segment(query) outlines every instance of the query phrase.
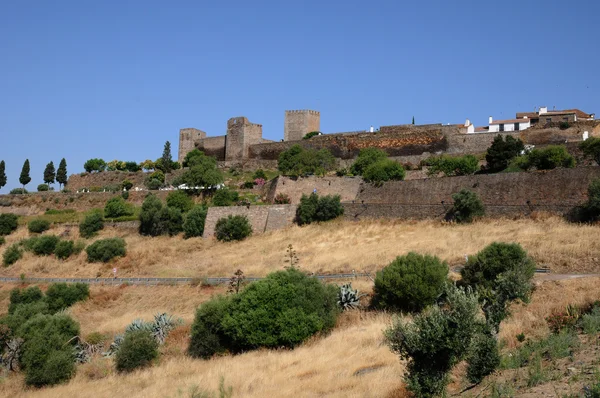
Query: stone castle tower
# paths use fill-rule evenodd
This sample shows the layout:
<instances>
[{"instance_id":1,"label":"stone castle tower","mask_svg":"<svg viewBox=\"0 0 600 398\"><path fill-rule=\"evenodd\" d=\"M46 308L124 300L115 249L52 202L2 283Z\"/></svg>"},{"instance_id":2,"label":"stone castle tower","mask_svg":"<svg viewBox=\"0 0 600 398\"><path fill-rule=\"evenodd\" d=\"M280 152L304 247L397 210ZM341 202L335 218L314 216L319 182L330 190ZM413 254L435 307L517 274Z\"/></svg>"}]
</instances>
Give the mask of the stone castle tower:
<instances>
[{"instance_id":1,"label":"stone castle tower","mask_svg":"<svg viewBox=\"0 0 600 398\"><path fill-rule=\"evenodd\" d=\"M193 128L184 128L180 129L179 140L179 144L178 159L179 163L183 163L184 157L196 147L196 142L202 139L206 138L206 132Z\"/></svg>"},{"instance_id":2,"label":"stone castle tower","mask_svg":"<svg viewBox=\"0 0 600 398\"><path fill-rule=\"evenodd\" d=\"M226 160L234 160L247 159L249 154L249 146L256 144L260 144L262 141L262 125L258 124L252 123L245 117L236 117L228 120L225 147Z\"/></svg>"},{"instance_id":3,"label":"stone castle tower","mask_svg":"<svg viewBox=\"0 0 600 398\"><path fill-rule=\"evenodd\" d=\"M284 141L294 141L301 140L307 133L315 131L320 131L320 114L318 111L308 110L285 110L284 135Z\"/></svg>"}]
</instances>

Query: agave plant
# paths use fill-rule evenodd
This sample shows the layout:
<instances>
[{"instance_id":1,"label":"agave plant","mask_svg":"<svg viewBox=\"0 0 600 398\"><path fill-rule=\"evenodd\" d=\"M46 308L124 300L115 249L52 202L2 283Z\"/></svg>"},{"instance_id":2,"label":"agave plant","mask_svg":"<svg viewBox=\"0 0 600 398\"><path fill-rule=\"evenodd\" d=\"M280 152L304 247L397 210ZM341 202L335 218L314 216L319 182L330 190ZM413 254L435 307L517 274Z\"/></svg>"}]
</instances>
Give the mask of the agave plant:
<instances>
[{"instance_id":1,"label":"agave plant","mask_svg":"<svg viewBox=\"0 0 600 398\"><path fill-rule=\"evenodd\" d=\"M338 298L337 303L340 308L344 311L350 309L354 309L359 307L360 303L360 298L364 296L364 294L359 294L358 290L352 289L351 283L340 286L338 293Z\"/></svg>"},{"instance_id":2,"label":"agave plant","mask_svg":"<svg viewBox=\"0 0 600 398\"><path fill-rule=\"evenodd\" d=\"M0 356L0 360L2 364L7 370L12 371L16 371L20 369L19 363L19 359L21 352L21 348L24 342L23 338L13 338L7 342L4 352L2 356Z\"/></svg>"}]
</instances>

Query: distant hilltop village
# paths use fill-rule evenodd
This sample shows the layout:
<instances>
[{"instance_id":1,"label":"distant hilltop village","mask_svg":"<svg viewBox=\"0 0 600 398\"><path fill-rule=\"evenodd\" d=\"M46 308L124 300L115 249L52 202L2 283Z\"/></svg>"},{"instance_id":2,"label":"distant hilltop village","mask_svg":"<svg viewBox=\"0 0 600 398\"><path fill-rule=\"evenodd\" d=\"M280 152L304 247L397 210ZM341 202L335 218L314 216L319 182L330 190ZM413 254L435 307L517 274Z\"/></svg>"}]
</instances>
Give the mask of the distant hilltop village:
<instances>
[{"instance_id":1,"label":"distant hilltop village","mask_svg":"<svg viewBox=\"0 0 600 398\"><path fill-rule=\"evenodd\" d=\"M526 143L539 145L583 140L589 135L600 135L600 125L593 114L589 114L577 109L549 111L547 107L541 107L533 112L517 112L515 119L503 120L495 120L490 116L488 126L476 127L467 119L464 124L454 124L402 125L382 126L376 130L347 132L315 135L309 139L303 139L307 134L313 132L320 132L320 112L312 110L285 110L284 137L280 143L262 138L262 125L250 122L245 116L235 117L227 120L227 135L208 137L206 132L195 128L180 129L178 159L181 163L188 152L196 148L229 164L242 163L249 161L276 161L281 153L296 144L317 149L327 148L339 159L353 159L362 148L375 147L385 150L389 156L397 157L399 161L416 162L433 154L447 153L451 154L474 153L484 152L497 134L517 135Z\"/></svg>"}]
</instances>

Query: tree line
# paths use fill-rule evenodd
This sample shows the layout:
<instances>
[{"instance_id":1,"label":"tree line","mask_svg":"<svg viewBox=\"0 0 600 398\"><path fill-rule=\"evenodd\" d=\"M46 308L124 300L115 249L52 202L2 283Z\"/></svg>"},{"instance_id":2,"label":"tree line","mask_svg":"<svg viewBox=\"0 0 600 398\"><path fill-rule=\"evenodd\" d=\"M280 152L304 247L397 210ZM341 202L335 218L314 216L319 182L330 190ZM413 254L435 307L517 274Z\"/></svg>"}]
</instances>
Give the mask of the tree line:
<instances>
[{"instance_id":1,"label":"tree line","mask_svg":"<svg viewBox=\"0 0 600 398\"><path fill-rule=\"evenodd\" d=\"M52 160L46 166L43 173L43 179L44 183L38 186L38 191L45 191L49 190L49 185L58 182L60 188L67 184L68 179L67 168L67 164L65 158L61 158L58 169L56 169ZM30 174L31 172L29 159L26 159L24 163L19 177L19 181L22 186L22 192L26 192L26 185L30 183L32 179ZM0 160L0 189L6 185L8 181L6 173L6 164L4 160Z\"/></svg>"}]
</instances>

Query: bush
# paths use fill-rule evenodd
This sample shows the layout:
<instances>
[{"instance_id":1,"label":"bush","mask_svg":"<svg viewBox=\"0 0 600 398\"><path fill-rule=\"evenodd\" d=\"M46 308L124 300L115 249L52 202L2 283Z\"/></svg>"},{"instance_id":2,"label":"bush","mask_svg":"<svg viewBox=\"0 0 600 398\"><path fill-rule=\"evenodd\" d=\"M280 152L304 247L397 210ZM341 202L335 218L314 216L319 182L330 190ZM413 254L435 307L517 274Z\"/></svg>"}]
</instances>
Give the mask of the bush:
<instances>
[{"instance_id":1,"label":"bush","mask_svg":"<svg viewBox=\"0 0 600 398\"><path fill-rule=\"evenodd\" d=\"M96 233L104 228L104 224L103 217L102 213L98 212L92 212L91 214L87 215L84 219L79 225L79 231L80 235L84 238L90 238L96 235Z\"/></svg>"},{"instance_id":2,"label":"bush","mask_svg":"<svg viewBox=\"0 0 600 398\"><path fill-rule=\"evenodd\" d=\"M175 235L183 230L183 216L179 210L171 207L164 207L160 199L153 195L148 195L143 203L140 215L140 223L139 232L141 235L154 236L158 236L166 234Z\"/></svg>"},{"instance_id":3,"label":"bush","mask_svg":"<svg viewBox=\"0 0 600 398\"><path fill-rule=\"evenodd\" d=\"M278 193L275 197L274 200L274 204L291 204L291 200L289 196L286 194L282 193Z\"/></svg>"},{"instance_id":4,"label":"bush","mask_svg":"<svg viewBox=\"0 0 600 398\"><path fill-rule=\"evenodd\" d=\"M477 383L482 382L483 378L494 372L496 368L500 365L500 356L497 342L493 335L489 333L477 333L474 338L471 349L467 358L468 365L467 370L467 379L472 383Z\"/></svg>"},{"instance_id":5,"label":"bush","mask_svg":"<svg viewBox=\"0 0 600 398\"><path fill-rule=\"evenodd\" d=\"M146 180L146 187L150 190L159 190L163 185L164 184L157 179L152 178Z\"/></svg>"},{"instance_id":6,"label":"bush","mask_svg":"<svg viewBox=\"0 0 600 398\"><path fill-rule=\"evenodd\" d=\"M335 169L336 161L331 152L326 149L317 150L313 149L306 149L297 144L280 154L278 160L278 168L283 175L292 176L305 176L313 174L318 175L324 175L329 171Z\"/></svg>"},{"instance_id":7,"label":"bush","mask_svg":"<svg viewBox=\"0 0 600 398\"><path fill-rule=\"evenodd\" d=\"M18 216L14 214L6 213L2 213L0 216L0 236L8 235L17 229L18 225Z\"/></svg>"},{"instance_id":8,"label":"bush","mask_svg":"<svg viewBox=\"0 0 600 398\"><path fill-rule=\"evenodd\" d=\"M513 300L519 299L527 301L532 290L532 279L535 272L535 263L517 243L492 243L475 255L469 257L465 266L461 271L462 283L475 289L482 301L484 313L488 323L493 330L497 331L502 320L509 314L508 307Z\"/></svg>"},{"instance_id":9,"label":"bush","mask_svg":"<svg viewBox=\"0 0 600 398\"><path fill-rule=\"evenodd\" d=\"M34 233L41 233L48 230L50 227L50 223L49 221L45 219L38 218L33 220L28 223L28 228L29 232Z\"/></svg>"},{"instance_id":10,"label":"bush","mask_svg":"<svg viewBox=\"0 0 600 398\"><path fill-rule=\"evenodd\" d=\"M81 283L70 284L62 283L51 284L46 292L46 303L48 304L48 308L51 313L55 313L67 308L79 301L85 301L89 296L89 288L87 284Z\"/></svg>"},{"instance_id":11,"label":"bush","mask_svg":"<svg viewBox=\"0 0 600 398\"><path fill-rule=\"evenodd\" d=\"M267 176L264 170L262 169L258 169L253 173L252 178L253 180L260 179L268 180Z\"/></svg>"},{"instance_id":12,"label":"bush","mask_svg":"<svg viewBox=\"0 0 600 398\"><path fill-rule=\"evenodd\" d=\"M55 256L59 259L64 260L68 258L73 254L74 248L74 242L70 240L62 240L57 243L57 244L54 251Z\"/></svg>"},{"instance_id":13,"label":"bush","mask_svg":"<svg viewBox=\"0 0 600 398\"><path fill-rule=\"evenodd\" d=\"M199 237L203 235L208 208L202 205L199 205L192 208L188 213L185 218L183 225L184 238Z\"/></svg>"},{"instance_id":14,"label":"bush","mask_svg":"<svg viewBox=\"0 0 600 398\"><path fill-rule=\"evenodd\" d=\"M29 304L41 301L43 300L43 294L38 286L32 286L27 288L22 289L16 288L12 289L10 295L10 303L8 311L9 314L13 314L18 306L24 304Z\"/></svg>"},{"instance_id":15,"label":"bush","mask_svg":"<svg viewBox=\"0 0 600 398\"><path fill-rule=\"evenodd\" d=\"M218 190L213 194L212 199L212 204L215 206L231 206L239 200L239 192L235 191L224 188ZM253 183L252 186L253 188Z\"/></svg>"},{"instance_id":16,"label":"bush","mask_svg":"<svg viewBox=\"0 0 600 398\"><path fill-rule=\"evenodd\" d=\"M126 254L126 244L124 240L120 238L108 238L106 239L98 240L86 248L88 262L107 262L116 257L125 256Z\"/></svg>"},{"instance_id":17,"label":"bush","mask_svg":"<svg viewBox=\"0 0 600 398\"><path fill-rule=\"evenodd\" d=\"M265 279L251 284L239 293L229 298L217 298L201 305L197 312L192 328L192 337L188 351L193 356L207 358L214 354L226 351L238 352L261 347L273 348L286 347L291 348L300 344L316 333L330 331L335 324L339 310L336 303L337 291L336 286L323 284L314 277L309 277L296 269L290 269L269 274Z\"/></svg>"},{"instance_id":18,"label":"bush","mask_svg":"<svg viewBox=\"0 0 600 398\"><path fill-rule=\"evenodd\" d=\"M426 165L429 166L428 175L436 175L441 172L446 176L457 176L474 174L479 169L478 160L474 155L456 156L443 155L439 157L433 157L426 160Z\"/></svg>"},{"instance_id":19,"label":"bush","mask_svg":"<svg viewBox=\"0 0 600 398\"><path fill-rule=\"evenodd\" d=\"M95 171L97 172L101 172L105 170L106 170L107 166L106 162L102 159L94 158L87 160L84 164L84 168L86 172L91 173Z\"/></svg>"},{"instance_id":20,"label":"bush","mask_svg":"<svg viewBox=\"0 0 600 398\"><path fill-rule=\"evenodd\" d=\"M339 195L332 196L330 195L319 197L316 193L312 193L310 196L302 195L301 199L296 211L296 217L295 221L300 225L309 224L313 222L322 222L337 218L344 214L344 209L341 204Z\"/></svg>"},{"instance_id":21,"label":"bush","mask_svg":"<svg viewBox=\"0 0 600 398\"><path fill-rule=\"evenodd\" d=\"M31 247L31 251L35 254L41 256L45 256L53 254L57 245L60 240L59 236L51 235L45 235L41 236L35 240Z\"/></svg>"},{"instance_id":22,"label":"bush","mask_svg":"<svg viewBox=\"0 0 600 398\"><path fill-rule=\"evenodd\" d=\"M177 190L169 193L166 199L167 206L173 208L178 209L182 213L186 213L192 209L194 205L193 201L188 194L181 190Z\"/></svg>"},{"instance_id":23,"label":"bush","mask_svg":"<svg viewBox=\"0 0 600 398\"><path fill-rule=\"evenodd\" d=\"M239 241L244 239L252 234L252 227L247 217L240 215L229 215L228 217L219 219L216 224L215 233L217 240L226 242L233 241Z\"/></svg>"},{"instance_id":24,"label":"bush","mask_svg":"<svg viewBox=\"0 0 600 398\"><path fill-rule=\"evenodd\" d=\"M130 372L136 369L149 366L158 356L158 344L152 335L150 331L144 330L136 330L125 334L124 340L116 354L115 362L117 371L122 372Z\"/></svg>"},{"instance_id":25,"label":"bush","mask_svg":"<svg viewBox=\"0 0 600 398\"><path fill-rule=\"evenodd\" d=\"M417 397L445 396L445 388L449 381L449 374L453 367L465 357L471 344L472 339L480 325L477 317L478 309L477 296L467 291L450 286L446 292L446 299L443 305L435 304L413 318L411 322L401 318L397 318L393 326L385 332L386 339L392 351L399 354L400 358L408 361L404 378L408 389Z\"/></svg>"},{"instance_id":26,"label":"bush","mask_svg":"<svg viewBox=\"0 0 600 398\"><path fill-rule=\"evenodd\" d=\"M29 192L24 188L13 188L9 193L14 195L23 194L28 194Z\"/></svg>"},{"instance_id":27,"label":"bush","mask_svg":"<svg viewBox=\"0 0 600 398\"><path fill-rule=\"evenodd\" d=\"M2 236L0 236L0 246L4 245L6 242L5 238Z\"/></svg>"},{"instance_id":28,"label":"bush","mask_svg":"<svg viewBox=\"0 0 600 398\"><path fill-rule=\"evenodd\" d=\"M124 200L128 200L129 198L129 191L122 191L121 194L121 196Z\"/></svg>"},{"instance_id":29,"label":"bush","mask_svg":"<svg viewBox=\"0 0 600 398\"><path fill-rule=\"evenodd\" d=\"M81 240L77 240L74 244L73 249L73 253L74 255L78 255L85 249L86 245L85 241Z\"/></svg>"},{"instance_id":30,"label":"bush","mask_svg":"<svg viewBox=\"0 0 600 398\"><path fill-rule=\"evenodd\" d=\"M207 156L202 152L196 149L187 154L183 163L184 165L189 167L189 170L185 171L173 184L174 185L186 184L188 187L193 188L197 187L204 190L212 189L223 182L223 173L218 169L216 159L213 157Z\"/></svg>"},{"instance_id":31,"label":"bush","mask_svg":"<svg viewBox=\"0 0 600 398\"><path fill-rule=\"evenodd\" d=\"M585 156L593 158L596 163L600 166L600 138L596 137L589 137L588 139L580 143L579 148L581 149Z\"/></svg>"},{"instance_id":32,"label":"bush","mask_svg":"<svg viewBox=\"0 0 600 398\"><path fill-rule=\"evenodd\" d=\"M18 244L13 244L6 249L3 255L3 267L7 267L13 264L17 261L22 258L23 254L23 252Z\"/></svg>"},{"instance_id":33,"label":"bush","mask_svg":"<svg viewBox=\"0 0 600 398\"><path fill-rule=\"evenodd\" d=\"M486 155L486 161L487 163L486 170L493 173L502 171L507 168L511 161L518 156L524 151L524 144L520 139L516 139L511 136L507 136L503 139L501 135L497 135L488 149Z\"/></svg>"},{"instance_id":34,"label":"bush","mask_svg":"<svg viewBox=\"0 0 600 398\"><path fill-rule=\"evenodd\" d=\"M376 274L372 304L373 308L401 311L419 312L425 307L434 303L443 292L448 279L448 265L437 257L412 253L398 257L387 266Z\"/></svg>"},{"instance_id":35,"label":"bush","mask_svg":"<svg viewBox=\"0 0 600 398\"><path fill-rule=\"evenodd\" d=\"M158 212L157 217L156 232L160 235L168 234L169 236L173 236L183 231L183 225L184 221L183 216L180 210L175 208L169 207L164 207Z\"/></svg>"},{"instance_id":36,"label":"bush","mask_svg":"<svg viewBox=\"0 0 600 398\"><path fill-rule=\"evenodd\" d=\"M49 191L50 188L48 184L39 184L37 187L37 191L40 192L44 192Z\"/></svg>"},{"instance_id":37,"label":"bush","mask_svg":"<svg viewBox=\"0 0 600 398\"><path fill-rule=\"evenodd\" d=\"M115 218L132 215L134 212L130 205L128 205L122 197L117 196L108 200L105 206L104 211L104 218Z\"/></svg>"},{"instance_id":38,"label":"bush","mask_svg":"<svg viewBox=\"0 0 600 398\"><path fill-rule=\"evenodd\" d=\"M321 135L321 132L317 131L313 131L308 133L302 138L306 140L307 140L315 136L317 136Z\"/></svg>"},{"instance_id":39,"label":"bush","mask_svg":"<svg viewBox=\"0 0 600 398\"><path fill-rule=\"evenodd\" d=\"M536 148L529 152L519 163L519 165L522 169L527 170L533 168L540 170L547 170L560 167L567 168L571 168L575 166L575 160L573 156L568 153L566 147L559 145L551 145L541 149Z\"/></svg>"},{"instance_id":40,"label":"bush","mask_svg":"<svg viewBox=\"0 0 600 398\"><path fill-rule=\"evenodd\" d=\"M405 171L401 164L390 159L384 159L372 164L366 168L363 174L363 178L368 182L380 183L392 180L403 180L405 177Z\"/></svg>"},{"instance_id":41,"label":"bush","mask_svg":"<svg viewBox=\"0 0 600 398\"><path fill-rule=\"evenodd\" d=\"M255 184L253 181L246 181L242 184L241 188L244 189L253 189Z\"/></svg>"},{"instance_id":42,"label":"bush","mask_svg":"<svg viewBox=\"0 0 600 398\"><path fill-rule=\"evenodd\" d=\"M464 189L459 192L452 195L454 202L453 206L447 215L447 218L455 221L459 223L468 223L472 222L474 218L481 217L485 214L485 209L482 202L476 193L465 189Z\"/></svg>"},{"instance_id":43,"label":"bush","mask_svg":"<svg viewBox=\"0 0 600 398\"><path fill-rule=\"evenodd\" d=\"M387 159L387 153L377 148L365 148L361 149L357 158L350 168L350 172L354 175L361 175L361 177L368 167L380 161Z\"/></svg>"}]
</instances>

